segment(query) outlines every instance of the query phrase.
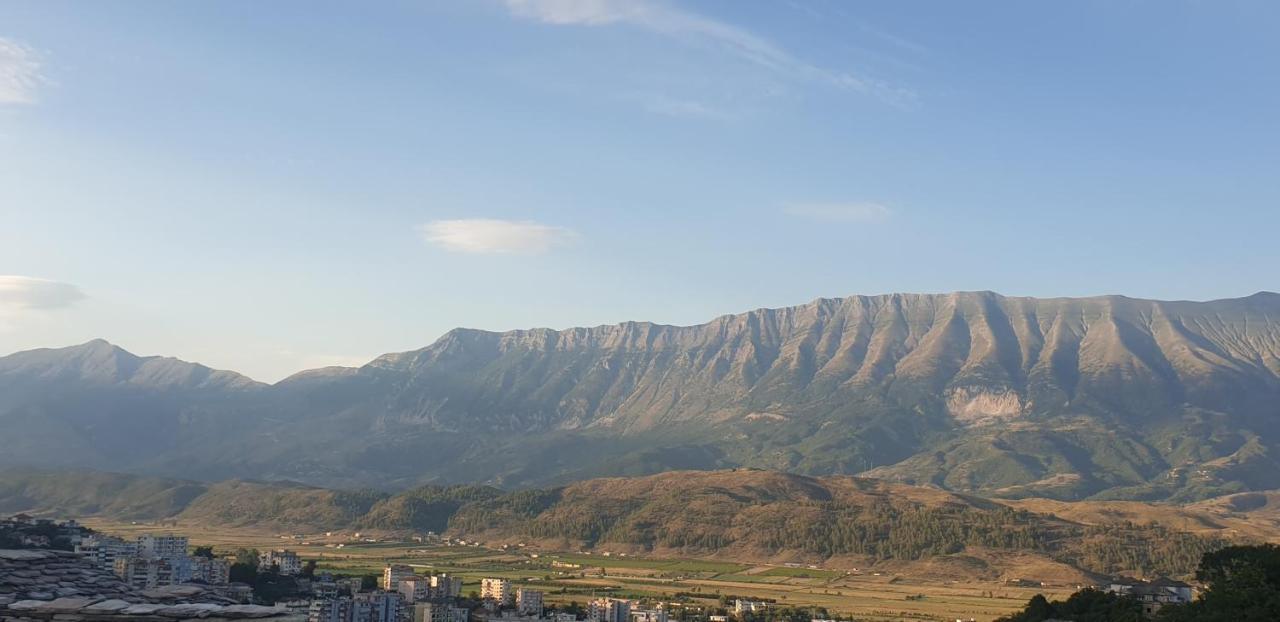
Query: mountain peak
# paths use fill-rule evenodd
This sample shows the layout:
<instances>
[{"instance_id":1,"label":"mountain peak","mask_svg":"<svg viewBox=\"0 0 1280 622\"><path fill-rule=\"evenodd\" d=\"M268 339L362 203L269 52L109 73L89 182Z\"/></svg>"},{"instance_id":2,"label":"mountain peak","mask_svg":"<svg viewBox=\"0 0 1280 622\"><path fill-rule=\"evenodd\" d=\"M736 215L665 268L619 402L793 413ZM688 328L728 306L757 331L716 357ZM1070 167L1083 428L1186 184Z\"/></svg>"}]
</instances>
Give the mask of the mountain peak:
<instances>
[{"instance_id":1,"label":"mountain peak","mask_svg":"<svg viewBox=\"0 0 1280 622\"><path fill-rule=\"evenodd\" d=\"M126 385L154 389L193 388L246 388L263 385L235 372L215 370L202 365L174 358L154 356L140 357L104 339L96 338L84 343L68 347L28 350L0 358L0 376L23 377L33 380L54 381L81 381L96 386Z\"/></svg>"}]
</instances>

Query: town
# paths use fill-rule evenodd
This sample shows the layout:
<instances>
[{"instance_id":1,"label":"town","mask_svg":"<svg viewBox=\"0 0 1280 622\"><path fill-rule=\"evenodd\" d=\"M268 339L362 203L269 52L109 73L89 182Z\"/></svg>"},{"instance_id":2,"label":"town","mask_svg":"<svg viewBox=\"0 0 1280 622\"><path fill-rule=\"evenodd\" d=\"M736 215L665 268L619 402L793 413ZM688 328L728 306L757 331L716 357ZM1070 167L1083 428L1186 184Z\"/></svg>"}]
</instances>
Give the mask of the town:
<instances>
[{"instance_id":1,"label":"town","mask_svg":"<svg viewBox=\"0 0 1280 622\"><path fill-rule=\"evenodd\" d=\"M310 622L758 622L762 621L815 622L848 618L837 610L780 603L774 598L719 594L710 604L706 599L598 596L581 602L549 599L547 592L510 577L465 577L445 572L423 571L408 563L385 563L379 576L330 570L288 548L225 550L217 553L211 546L192 546L187 535L146 532L128 538L98 533L73 520L59 521L22 514L0 521L0 547L69 549L101 571L112 573L128 587L142 591L179 586L199 586L211 593L238 603L262 605ZM1130 597L1141 602L1145 615L1155 615L1164 605L1191 602L1197 594L1193 585L1159 576L1149 581L1121 577L1093 587L1102 592ZM430 534L417 540L432 539L441 547L479 548L479 543L442 539ZM75 597L76 592L55 584L46 593L28 592L39 598ZM581 572L582 564L555 560L547 565L561 573ZM797 575L818 571L790 566ZM947 617L951 620L968 620L972 617ZM377 540L364 535L359 541ZM923 594L904 599L924 599Z\"/></svg>"}]
</instances>

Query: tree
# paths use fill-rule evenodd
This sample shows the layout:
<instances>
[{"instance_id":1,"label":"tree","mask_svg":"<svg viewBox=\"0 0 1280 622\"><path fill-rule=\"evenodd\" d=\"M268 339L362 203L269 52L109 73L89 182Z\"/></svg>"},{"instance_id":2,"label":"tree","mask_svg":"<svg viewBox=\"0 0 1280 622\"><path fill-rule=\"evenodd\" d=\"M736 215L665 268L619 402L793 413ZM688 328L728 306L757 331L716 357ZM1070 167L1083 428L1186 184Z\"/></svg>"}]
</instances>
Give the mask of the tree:
<instances>
[{"instance_id":1,"label":"tree","mask_svg":"<svg viewBox=\"0 0 1280 622\"><path fill-rule=\"evenodd\" d=\"M213 546L202 546L200 547L196 547L193 553L193 557L202 557L210 559L214 559Z\"/></svg>"},{"instance_id":2,"label":"tree","mask_svg":"<svg viewBox=\"0 0 1280 622\"><path fill-rule=\"evenodd\" d=\"M252 565L256 567L259 562L259 552L256 548L252 549L240 548L235 551L234 557L236 564Z\"/></svg>"},{"instance_id":3,"label":"tree","mask_svg":"<svg viewBox=\"0 0 1280 622\"><path fill-rule=\"evenodd\" d=\"M1196 577L1207 584L1207 588L1196 601L1186 605L1167 606L1161 609L1159 620L1170 622L1246 622L1280 620L1280 546L1272 544L1249 546L1231 546L1203 555Z\"/></svg>"},{"instance_id":4,"label":"tree","mask_svg":"<svg viewBox=\"0 0 1280 622\"><path fill-rule=\"evenodd\" d=\"M257 580L258 571L256 562L252 564L247 564L236 562L231 565L229 571L229 578L231 582L245 583L251 585L255 584Z\"/></svg>"},{"instance_id":5,"label":"tree","mask_svg":"<svg viewBox=\"0 0 1280 622\"><path fill-rule=\"evenodd\" d=\"M1066 600L1049 602L1043 595L1037 595L1030 600L1022 612L1002 619L998 622L1041 622L1051 619L1062 619L1077 622L1140 622L1144 621L1141 603L1134 599L1089 588L1075 593Z\"/></svg>"},{"instance_id":6,"label":"tree","mask_svg":"<svg viewBox=\"0 0 1280 622\"><path fill-rule=\"evenodd\" d=\"M318 564L316 560L308 560L304 565L300 573L301 576L305 578L314 578Z\"/></svg>"}]
</instances>

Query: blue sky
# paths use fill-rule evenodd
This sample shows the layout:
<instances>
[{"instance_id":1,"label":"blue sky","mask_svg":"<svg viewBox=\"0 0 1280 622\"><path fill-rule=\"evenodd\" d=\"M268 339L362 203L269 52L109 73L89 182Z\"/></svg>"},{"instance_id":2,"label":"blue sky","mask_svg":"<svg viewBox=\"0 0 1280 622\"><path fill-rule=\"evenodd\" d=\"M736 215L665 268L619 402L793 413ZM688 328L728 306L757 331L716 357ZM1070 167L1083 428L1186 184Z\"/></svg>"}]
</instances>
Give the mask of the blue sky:
<instances>
[{"instance_id":1,"label":"blue sky","mask_svg":"<svg viewBox=\"0 0 1280 622\"><path fill-rule=\"evenodd\" d=\"M0 277L0 352L106 338L138 353L175 355L272 381L309 366L360 363L380 353L422 347L455 325L491 329L604 324L633 319L690 325L726 313L852 294L989 289L1012 295L1067 296L1113 293L1175 299L1228 298L1276 288L1280 253L1280 4L1272 2L971 2L507 0L352 2L76 2L10 0L0 4Z\"/></svg>"}]
</instances>

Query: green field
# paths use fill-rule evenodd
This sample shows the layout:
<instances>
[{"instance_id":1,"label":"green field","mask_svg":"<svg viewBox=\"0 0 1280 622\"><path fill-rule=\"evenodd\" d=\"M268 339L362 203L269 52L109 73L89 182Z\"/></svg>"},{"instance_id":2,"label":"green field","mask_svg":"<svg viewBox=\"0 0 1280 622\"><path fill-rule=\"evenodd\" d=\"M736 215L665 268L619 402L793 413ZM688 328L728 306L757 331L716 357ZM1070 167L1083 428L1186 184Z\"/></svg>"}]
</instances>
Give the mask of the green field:
<instances>
[{"instance_id":1,"label":"green field","mask_svg":"<svg viewBox=\"0 0 1280 622\"><path fill-rule=\"evenodd\" d=\"M504 551L475 547L432 545L404 542L346 543L339 537L310 536L301 540L254 529L206 528L195 525L153 525L86 520L89 527L128 538L143 533L173 532L188 535L193 545L212 545L218 553L229 553L238 548L290 548L306 559L316 559L321 570L343 574L380 575L385 563L411 563L419 573L444 572L462 577L464 594L477 590L482 577L500 577L543 590L548 604L583 602L598 596L662 600L676 607L718 607L722 596L774 601L780 606L821 607L862 620L988 620L1017 611L1037 592L1053 598L1064 598L1072 588L1037 589L1006 586L998 582L928 580L898 575L869 575L832 568L813 568L699 559L672 559L575 553ZM579 564L580 568L555 567L552 563Z\"/></svg>"}]
</instances>

